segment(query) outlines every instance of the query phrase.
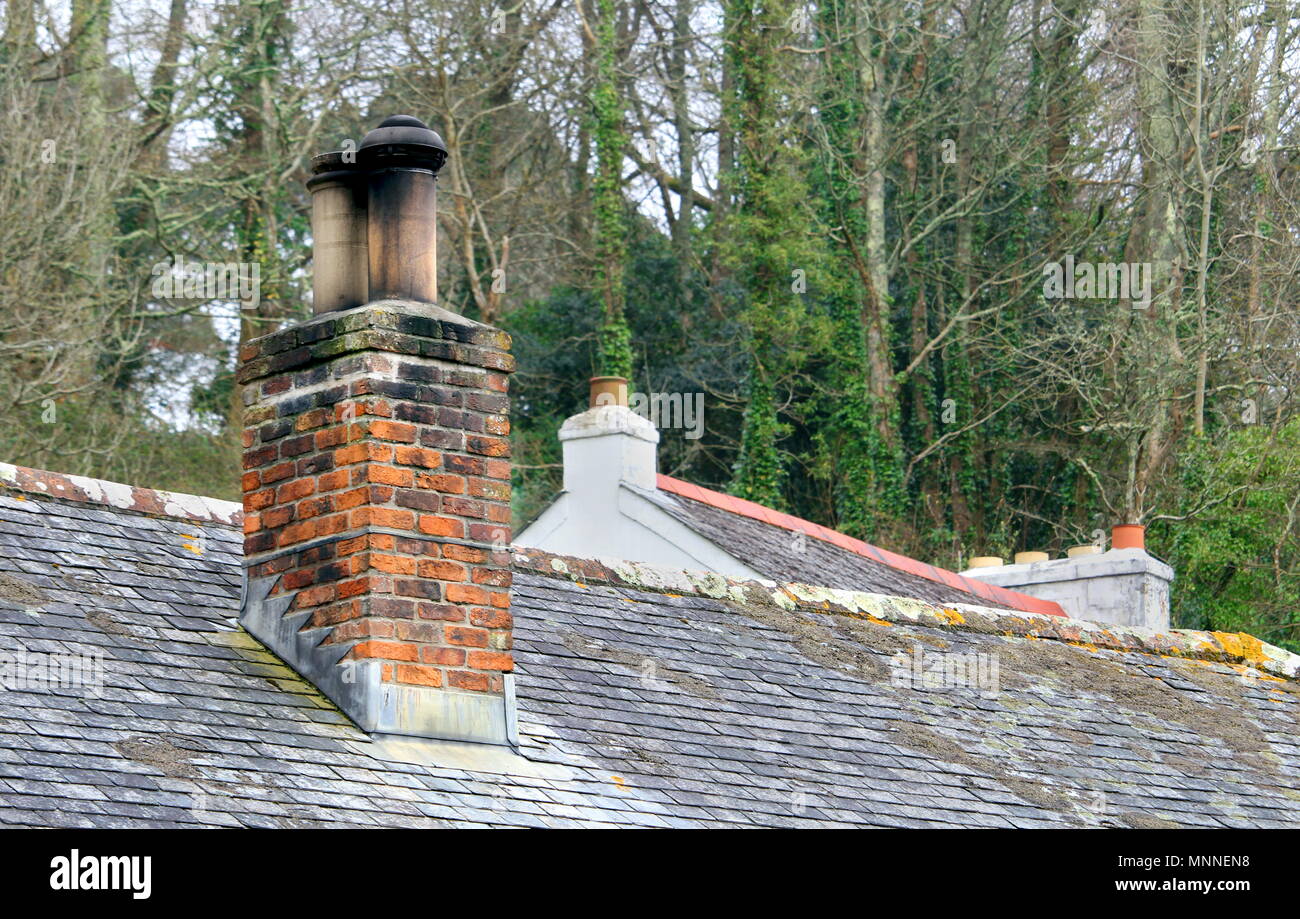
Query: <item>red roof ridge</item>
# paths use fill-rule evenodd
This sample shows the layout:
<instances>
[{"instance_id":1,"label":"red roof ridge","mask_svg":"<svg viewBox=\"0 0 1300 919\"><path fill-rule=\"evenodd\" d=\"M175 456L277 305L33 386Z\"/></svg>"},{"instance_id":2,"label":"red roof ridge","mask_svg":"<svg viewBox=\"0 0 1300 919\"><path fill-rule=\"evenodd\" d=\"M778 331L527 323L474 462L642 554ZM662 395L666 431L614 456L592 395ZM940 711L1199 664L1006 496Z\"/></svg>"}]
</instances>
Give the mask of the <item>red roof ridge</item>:
<instances>
[{"instance_id":1,"label":"red roof ridge","mask_svg":"<svg viewBox=\"0 0 1300 919\"><path fill-rule=\"evenodd\" d=\"M886 550L816 523L768 508L761 504L712 490L659 473L656 481L661 490L707 504L716 508L807 535L903 571L1001 603L1021 611L1058 616L1066 615L1060 604L963 576L957 573Z\"/></svg>"},{"instance_id":2,"label":"red roof ridge","mask_svg":"<svg viewBox=\"0 0 1300 919\"><path fill-rule=\"evenodd\" d=\"M146 488L99 479L35 469L0 462L0 488L68 501L91 504L154 515L198 522L207 522L237 527L242 525L243 511L241 504L213 498Z\"/></svg>"}]
</instances>

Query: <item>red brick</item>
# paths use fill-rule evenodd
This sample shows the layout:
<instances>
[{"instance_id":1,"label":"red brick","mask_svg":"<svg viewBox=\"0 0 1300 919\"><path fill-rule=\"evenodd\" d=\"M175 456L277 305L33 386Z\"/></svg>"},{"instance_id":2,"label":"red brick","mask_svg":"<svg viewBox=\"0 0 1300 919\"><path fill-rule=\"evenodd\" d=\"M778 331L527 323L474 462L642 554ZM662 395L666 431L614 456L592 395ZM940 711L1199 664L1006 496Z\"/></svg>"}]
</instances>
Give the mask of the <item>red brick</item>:
<instances>
[{"instance_id":1,"label":"red brick","mask_svg":"<svg viewBox=\"0 0 1300 919\"><path fill-rule=\"evenodd\" d=\"M490 688L488 679L484 674L457 670L448 672L448 684L455 688L474 691L486 691Z\"/></svg>"},{"instance_id":2,"label":"red brick","mask_svg":"<svg viewBox=\"0 0 1300 919\"><path fill-rule=\"evenodd\" d=\"M488 558L488 554L483 550L474 547L454 545L445 545L442 550L443 557L473 564L479 564L485 562Z\"/></svg>"},{"instance_id":3,"label":"red brick","mask_svg":"<svg viewBox=\"0 0 1300 919\"><path fill-rule=\"evenodd\" d=\"M315 435L315 447L322 450L338 446L346 442L346 431L340 427L337 427L328 429L317 431Z\"/></svg>"},{"instance_id":4,"label":"red brick","mask_svg":"<svg viewBox=\"0 0 1300 919\"><path fill-rule=\"evenodd\" d=\"M442 687L442 672L436 668L415 664L398 664L396 668L396 677L398 682L435 687Z\"/></svg>"},{"instance_id":5,"label":"red brick","mask_svg":"<svg viewBox=\"0 0 1300 919\"><path fill-rule=\"evenodd\" d=\"M466 479L462 476L442 474L437 475L421 474L416 477L417 487L447 494L463 494L466 487Z\"/></svg>"},{"instance_id":6,"label":"red brick","mask_svg":"<svg viewBox=\"0 0 1300 919\"><path fill-rule=\"evenodd\" d=\"M472 581L476 584L498 587L509 587L512 583L512 571L507 569L498 569L477 567L473 570Z\"/></svg>"},{"instance_id":7,"label":"red brick","mask_svg":"<svg viewBox=\"0 0 1300 919\"><path fill-rule=\"evenodd\" d=\"M295 508L292 506L278 506L270 508L262 513L263 524L268 528L273 529L286 525L295 519Z\"/></svg>"},{"instance_id":8,"label":"red brick","mask_svg":"<svg viewBox=\"0 0 1300 919\"><path fill-rule=\"evenodd\" d=\"M490 479L475 477L469 480L469 492L472 496L502 501L509 501L511 496L510 484Z\"/></svg>"},{"instance_id":9,"label":"red brick","mask_svg":"<svg viewBox=\"0 0 1300 919\"><path fill-rule=\"evenodd\" d=\"M316 572L311 569L286 571L282 576L280 584L281 588L287 591L301 589L311 585L315 582Z\"/></svg>"},{"instance_id":10,"label":"red brick","mask_svg":"<svg viewBox=\"0 0 1300 919\"><path fill-rule=\"evenodd\" d=\"M395 468L383 465L370 465L367 469L367 481L402 487L409 487L414 485L414 474L411 470Z\"/></svg>"},{"instance_id":11,"label":"red brick","mask_svg":"<svg viewBox=\"0 0 1300 919\"><path fill-rule=\"evenodd\" d=\"M513 617L508 611L485 608L470 609L469 620L472 625L490 629L508 629L513 627Z\"/></svg>"},{"instance_id":12,"label":"red brick","mask_svg":"<svg viewBox=\"0 0 1300 919\"><path fill-rule=\"evenodd\" d=\"M360 643L352 649L351 656L358 658L379 658L413 662L418 661L418 649L414 644L372 640Z\"/></svg>"},{"instance_id":13,"label":"red brick","mask_svg":"<svg viewBox=\"0 0 1300 919\"><path fill-rule=\"evenodd\" d=\"M396 626L396 635L400 640L417 642L424 646L440 642L442 638L440 629L432 623L420 621L397 621ZM427 647L422 647L421 652L424 663L438 663L429 658ZM460 652L462 659L464 652ZM460 665L459 661L456 665Z\"/></svg>"},{"instance_id":14,"label":"red brick","mask_svg":"<svg viewBox=\"0 0 1300 919\"><path fill-rule=\"evenodd\" d=\"M483 502L451 496L446 496L443 500L443 506L446 513L469 518L481 518L485 517L486 510Z\"/></svg>"},{"instance_id":15,"label":"red brick","mask_svg":"<svg viewBox=\"0 0 1300 919\"><path fill-rule=\"evenodd\" d=\"M330 492L347 486L350 478L348 470L343 469L329 471L320 475L318 481L318 491L323 492Z\"/></svg>"},{"instance_id":16,"label":"red brick","mask_svg":"<svg viewBox=\"0 0 1300 919\"><path fill-rule=\"evenodd\" d=\"M482 629L448 625L444 627L445 640L450 644L478 648L486 648L488 643L488 632Z\"/></svg>"},{"instance_id":17,"label":"red brick","mask_svg":"<svg viewBox=\"0 0 1300 919\"><path fill-rule=\"evenodd\" d=\"M279 454L277 446L270 446L251 451L246 451L243 456L243 468L250 469L262 466L275 461Z\"/></svg>"},{"instance_id":18,"label":"red brick","mask_svg":"<svg viewBox=\"0 0 1300 919\"><path fill-rule=\"evenodd\" d=\"M448 602L481 605L487 604L489 600L489 593L483 588L467 584L448 584L446 590L446 598Z\"/></svg>"},{"instance_id":19,"label":"red brick","mask_svg":"<svg viewBox=\"0 0 1300 919\"><path fill-rule=\"evenodd\" d=\"M369 425L369 432L371 436L386 440L407 443L415 443L417 431L416 426L399 422L385 421L371 421Z\"/></svg>"},{"instance_id":20,"label":"red brick","mask_svg":"<svg viewBox=\"0 0 1300 919\"><path fill-rule=\"evenodd\" d=\"M327 497L316 497L301 501L296 505L298 519L308 519L331 511L331 500Z\"/></svg>"},{"instance_id":21,"label":"red brick","mask_svg":"<svg viewBox=\"0 0 1300 919\"><path fill-rule=\"evenodd\" d=\"M369 442L351 444L334 451L334 460L337 466L347 465L365 461L380 462L387 462L391 460L392 454L392 448L386 445Z\"/></svg>"},{"instance_id":22,"label":"red brick","mask_svg":"<svg viewBox=\"0 0 1300 919\"><path fill-rule=\"evenodd\" d=\"M320 585L300 591L297 595L295 606L300 609L307 607L322 605L337 599L337 589L333 583Z\"/></svg>"},{"instance_id":23,"label":"red brick","mask_svg":"<svg viewBox=\"0 0 1300 919\"><path fill-rule=\"evenodd\" d=\"M467 435L466 440L466 448L468 452L493 457L504 457L509 455L509 441L502 438L485 436Z\"/></svg>"},{"instance_id":24,"label":"red brick","mask_svg":"<svg viewBox=\"0 0 1300 919\"><path fill-rule=\"evenodd\" d=\"M437 451L421 447L405 446L395 447L395 459L397 463L433 469L442 466L442 455Z\"/></svg>"},{"instance_id":25,"label":"red brick","mask_svg":"<svg viewBox=\"0 0 1300 919\"><path fill-rule=\"evenodd\" d=\"M393 574L408 575L416 575L416 560L411 558L372 553L369 557L369 565L378 570Z\"/></svg>"},{"instance_id":26,"label":"red brick","mask_svg":"<svg viewBox=\"0 0 1300 919\"><path fill-rule=\"evenodd\" d=\"M485 651L471 651L468 655L468 666L475 669L484 670L509 671L513 670L513 662L512 655L508 653Z\"/></svg>"},{"instance_id":27,"label":"red brick","mask_svg":"<svg viewBox=\"0 0 1300 919\"><path fill-rule=\"evenodd\" d=\"M262 472L262 483L269 484L291 477L295 471L295 465L291 462L284 462L267 469Z\"/></svg>"},{"instance_id":28,"label":"red brick","mask_svg":"<svg viewBox=\"0 0 1300 919\"><path fill-rule=\"evenodd\" d=\"M419 520L419 531L430 535L446 537L463 538L464 534L464 523L456 518L427 515L422 515Z\"/></svg>"},{"instance_id":29,"label":"red brick","mask_svg":"<svg viewBox=\"0 0 1300 919\"><path fill-rule=\"evenodd\" d=\"M418 565L418 572L420 577L454 582L465 581L469 575L469 570L463 565L456 562L443 560L421 559Z\"/></svg>"},{"instance_id":30,"label":"red brick","mask_svg":"<svg viewBox=\"0 0 1300 919\"><path fill-rule=\"evenodd\" d=\"M415 523L415 514L410 511L389 508L369 506L363 506L351 513L349 520L352 527L371 525L399 529L411 529Z\"/></svg>"},{"instance_id":31,"label":"red brick","mask_svg":"<svg viewBox=\"0 0 1300 919\"><path fill-rule=\"evenodd\" d=\"M457 667L464 666L466 655L464 650L457 648L433 647L422 647L421 652L421 659L428 664Z\"/></svg>"},{"instance_id":32,"label":"red brick","mask_svg":"<svg viewBox=\"0 0 1300 919\"><path fill-rule=\"evenodd\" d=\"M297 431L307 431L315 428L319 428L330 421L330 414L326 409L318 408L305 412L296 419L294 426Z\"/></svg>"},{"instance_id":33,"label":"red brick","mask_svg":"<svg viewBox=\"0 0 1300 919\"><path fill-rule=\"evenodd\" d=\"M424 619L437 620L448 622L465 622L467 618L465 608L461 606L451 604L420 602L418 612L420 617Z\"/></svg>"},{"instance_id":34,"label":"red brick","mask_svg":"<svg viewBox=\"0 0 1300 919\"><path fill-rule=\"evenodd\" d=\"M316 483L310 478L294 480L279 487L276 492L276 501L280 503L289 503L314 493L316 489Z\"/></svg>"}]
</instances>

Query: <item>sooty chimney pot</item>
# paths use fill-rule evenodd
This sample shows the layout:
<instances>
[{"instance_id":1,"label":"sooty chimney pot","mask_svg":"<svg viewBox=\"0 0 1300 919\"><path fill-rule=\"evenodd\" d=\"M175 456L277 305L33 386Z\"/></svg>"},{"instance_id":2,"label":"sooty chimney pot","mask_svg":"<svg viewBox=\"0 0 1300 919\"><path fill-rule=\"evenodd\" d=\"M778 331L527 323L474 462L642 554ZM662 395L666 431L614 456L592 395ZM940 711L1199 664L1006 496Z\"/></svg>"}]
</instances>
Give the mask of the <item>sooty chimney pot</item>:
<instances>
[{"instance_id":1,"label":"sooty chimney pot","mask_svg":"<svg viewBox=\"0 0 1300 919\"><path fill-rule=\"evenodd\" d=\"M360 306L368 301L367 192L364 174L341 151L318 154L312 160L313 175L306 183L312 197L313 277L313 312L317 314Z\"/></svg>"},{"instance_id":2,"label":"sooty chimney pot","mask_svg":"<svg viewBox=\"0 0 1300 919\"><path fill-rule=\"evenodd\" d=\"M400 299L435 302L437 295L436 266L436 179L448 153L441 137L413 116L398 115L387 118L364 138L358 149L358 165L367 178L368 290L369 300Z\"/></svg>"}]
</instances>

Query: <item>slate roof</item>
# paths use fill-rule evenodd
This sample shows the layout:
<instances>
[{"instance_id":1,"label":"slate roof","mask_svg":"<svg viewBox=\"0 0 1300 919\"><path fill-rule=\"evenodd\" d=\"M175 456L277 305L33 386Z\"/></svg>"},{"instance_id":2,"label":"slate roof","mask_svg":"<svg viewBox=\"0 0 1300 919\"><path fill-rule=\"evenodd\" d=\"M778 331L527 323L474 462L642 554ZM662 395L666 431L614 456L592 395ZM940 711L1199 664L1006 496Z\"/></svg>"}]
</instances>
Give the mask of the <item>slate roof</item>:
<instances>
[{"instance_id":1,"label":"slate roof","mask_svg":"<svg viewBox=\"0 0 1300 919\"><path fill-rule=\"evenodd\" d=\"M906 596L937 604L977 602L994 607L1060 615L1065 615L1059 604L997 587L885 550L811 522L664 475L658 475L658 492L643 494L684 525L769 579Z\"/></svg>"},{"instance_id":2,"label":"slate roof","mask_svg":"<svg viewBox=\"0 0 1300 919\"><path fill-rule=\"evenodd\" d=\"M0 650L104 655L103 689L0 689L0 824L40 826L1091 826L1300 826L1299 659L1243 636L1106 630L1070 620L787 585L745 583L704 575L518 553L513 591L521 756L421 741L405 746L367 736L236 625L240 588L239 533L216 516L184 520L91 501L69 501L0 488ZM917 649L923 661L996 660L998 679L966 688L915 682Z\"/></svg>"}]
</instances>

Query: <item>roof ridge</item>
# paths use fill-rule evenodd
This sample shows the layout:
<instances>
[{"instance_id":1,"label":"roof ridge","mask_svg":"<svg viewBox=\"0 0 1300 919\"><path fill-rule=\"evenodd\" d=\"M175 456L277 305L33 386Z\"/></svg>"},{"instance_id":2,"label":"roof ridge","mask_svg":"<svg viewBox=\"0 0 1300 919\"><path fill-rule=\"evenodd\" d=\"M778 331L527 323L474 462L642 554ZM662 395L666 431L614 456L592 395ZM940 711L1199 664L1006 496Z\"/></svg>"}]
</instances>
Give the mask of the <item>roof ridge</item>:
<instances>
[{"instance_id":1,"label":"roof ridge","mask_svg":"<svg viewBox=\"0 0 1300 919\"><path fill-rule=\"evenodd\" d=\"M72 502L99 505L116 509L199 522L207 522L237 527L242 525L243 511L241 504L209 497L152 489L99 479L41 470L0 462L0 487Z\"/></svg>"},{"instance_id":2,"label":"roof ridge","mask_svg":"<svg viewBox=\"0 0 1300 919\"><path fill-rule=\"evenodd\" d=\"M658 488L685 498L695 500L721 510L754 519L820 540L892 568L964 591L985 599L1004 603L1020 611L1055 616L1066 616L1063 608L1055 602L974 579L873 545L822 525L743 499L658 473Z\"/></svg>"},{"instance_id":3,"label":"roof ridge","mask_svg":"<svg viewBox=\"0 0 1300 919\"><path fill-rule=\"evenodd\" d=\"M669 595L689 595L736 602L774 604L785 609L845 615L886 624L905 623L943 629L1056 641L1087 647L1231 664L1265 678L1262 670L1272 677L1300 681L1300 656L1246 634L1177 629L1163 632L1132 626L1111 626L1072 618L964 604L941 606L910 598L787 582L733 578L713 572L694 571L619 560L584 559L516 547L513 558L515 567L544 576L630 588Z\"/></svg>"}]
</instances>

